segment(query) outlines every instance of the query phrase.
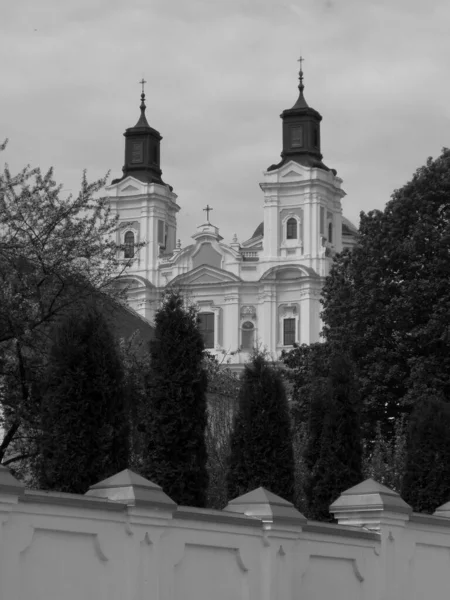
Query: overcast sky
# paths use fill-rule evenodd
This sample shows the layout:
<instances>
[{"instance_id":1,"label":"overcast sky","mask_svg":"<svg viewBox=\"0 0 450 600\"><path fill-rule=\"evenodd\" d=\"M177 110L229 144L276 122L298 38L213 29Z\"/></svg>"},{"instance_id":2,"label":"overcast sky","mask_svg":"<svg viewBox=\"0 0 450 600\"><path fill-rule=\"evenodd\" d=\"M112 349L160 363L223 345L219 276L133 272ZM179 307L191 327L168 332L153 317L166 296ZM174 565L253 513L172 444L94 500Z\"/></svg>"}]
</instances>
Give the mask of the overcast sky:
<instances>
[{"instance_id":1,"label":"overcast sky","mask_svg":"<svg viewBox=\"0 0 450 600\"><path fill-rule=\"evenodd\" d=\"M147 79L147 119L162 135L162 167L164 180L175 188L181 210L178 216L178 235L185 246L204 216L202 209L208 202L214 209L210 217L228 243L235 232L243 242L262 220L262 171L278 161L281 148L281 111L296 103L298 56L304 56L305 96L309 104L322 114L322 151L326 165L337 170L347 194L343 201L344 214L358 225L360 212L383 207L393 190L403 185L428 156L437 156L450 142L450 0L153 0L5 0L0 11L0 141L7 136L10 142L0 161L17 170L27 163L46 169L53 165L56 179L67 190L78 191L82 170L86 167L90 180L111 172L110 179L121 175L124 150L123 130L136 124L139 114L140 78Z\"/></svg>"}]
</instances>

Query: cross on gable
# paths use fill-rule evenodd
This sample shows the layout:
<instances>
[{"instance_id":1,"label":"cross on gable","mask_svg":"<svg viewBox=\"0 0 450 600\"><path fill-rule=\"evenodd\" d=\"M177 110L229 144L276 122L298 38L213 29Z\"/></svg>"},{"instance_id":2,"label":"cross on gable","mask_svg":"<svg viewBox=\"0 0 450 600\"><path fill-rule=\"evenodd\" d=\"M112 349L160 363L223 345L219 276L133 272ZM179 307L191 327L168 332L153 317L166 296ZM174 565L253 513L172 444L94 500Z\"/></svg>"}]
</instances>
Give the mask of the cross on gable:
<instances>
[{"instance_id":1,"label":"cross on gable","mask_svg":"<svg viewBox=\"0 0 450 600\"><path fill-rule=\"evenodd\" d=\"M209 215L209 213L214 209L210 207L209 208L209 204L207 204L206 208L202 209L207 213L207 220L208 224L210 224Z\"/></svg>"}]
</instances>

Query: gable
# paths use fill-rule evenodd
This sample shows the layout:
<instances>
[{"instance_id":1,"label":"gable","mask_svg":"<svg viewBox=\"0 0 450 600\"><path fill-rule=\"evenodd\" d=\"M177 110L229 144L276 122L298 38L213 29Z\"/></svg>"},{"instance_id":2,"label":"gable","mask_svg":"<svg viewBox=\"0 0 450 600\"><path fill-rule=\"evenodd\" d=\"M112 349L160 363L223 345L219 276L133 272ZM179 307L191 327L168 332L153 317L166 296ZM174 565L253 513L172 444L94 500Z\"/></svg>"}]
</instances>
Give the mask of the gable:
<instances>
[{"instance_id":1,"label":"gable","mask_svg":"<svg viewBox=\"0 0 450 600\"><path fill-rule=\"evenodd\" d=\"M213 247L211 243L203 243L198 251L192 258L193 269L203 265L207 265L221 269L220 268L222 264L222 255Z\"/></svg>"},{"instance_id":2,"label":"gable","mask_svg":"<svg viewBox=\"0 0 450 600\"><path fill-rule=\"evenodd\" d=\"M127 186L120 191L125 192L134 193L139 192L138 188L134 187L136 186L129 185Z\"/></svg>"},{"instance_id":3,"label":"gable","mask_svg":"<svg viewBox=\"0 0 450 600\"><path fill-rule=\"evenodd\" d=\"M288 164L284 165L280 170L279 176L280 180L291 181L296 181L304 179L304 169L298 164L291 161Z\"/></svg>"},{"instance_id":4,"label":"gable","mask_svg":"<svg viewBox=\"0 0 450 600\"><path fill-rule=\"evenodd\" d=\"M181 286L212 285L221 285L231 283L237 283L242 281L239 277L227 271L207 265L202 265L187 273L179 275L170 282L170 285Z\"/></svg>"}]
</instances>

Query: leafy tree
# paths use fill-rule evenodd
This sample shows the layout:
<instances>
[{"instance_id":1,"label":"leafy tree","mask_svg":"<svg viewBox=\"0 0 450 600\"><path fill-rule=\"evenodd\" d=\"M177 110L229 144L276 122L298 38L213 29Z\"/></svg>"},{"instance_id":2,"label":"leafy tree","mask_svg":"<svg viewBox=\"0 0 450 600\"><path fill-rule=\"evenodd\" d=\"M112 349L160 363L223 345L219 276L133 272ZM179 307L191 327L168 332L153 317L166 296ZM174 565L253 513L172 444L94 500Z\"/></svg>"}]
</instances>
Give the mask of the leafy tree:
<instances>
[{"instance_id":1,"label":"leafy tree","mask_svg":"<svg viewBox=\"0 0 450 600\"><path fill-rule=\"evenodd\" d=\"M239 396L239 407L234 420L231 441L231 451L227 477L228 499L232 499L261 486L292 502L294 493L294 469L293 444L289 410L281 374L268 364L264 356L256 352L245 368L242 378Z\"/></svg>"},{"instance_id":2,"label":"leafy tree","mask_svg":"<svg viewBox=\"0 0 450 600\"><path fill-rule=\"evenodd\" d=\"M321 401L314 402L311 406L310 422L313 430L322 419L320 438L312 435L305 454L309 471L309 476L305 490L308 506L307 517L323 521L332 520L329 511L329 507L343 491L362 481L362 448L360 426L359 401L355 386L355 381L351 363L345 356L333 356L330 367L328 396ZM312 464L315 456L316 462Z\"/></svg>"},{"instance_id":3,"label":"leafy tree","mask_svg":"<svg viewBox=\"0 0 450 600\"><path fill-rule=\"evenodd\" d=\"M377 423L375 439L372 444L365 443L363 457L363 473L364 479L371 478L395 491L400 494L402 488L402 484L406 463L406 418L400 418L394 425L394 436L387 436L382 433L381 427Z\"/></svg>"},{"instance_id":4,"label":"leafy tree","mask_svg":"<svg viewBox=\"0 0 450 600\"><path fill-rule=\"evenodd\" d=\"M128 418L123 385L123 372L116 343L100 310L93 305L86 306L84 314L72 313L55 328L49 359L47 388L43 394L41 412L40 454L38 464L39 483L42 488L83 494L93 484L126 468L128 464Z\"/></svg>"},{"instance_id":5,"label":"leafy tree","mask_svg":"<svg viewBox=\"0 0 450 600\"><path fill-rule=\"evenodd\" d=\"M175 291L169 291L155 317L155 338L150 344L151 358L149 376L149 408L146 416L145 429L146 452L143 463L143 472L146 477L160 485L177 504L205 507L208 484L207 457L205 434L207 422L207 409L206 398L207 378L203 365L204 343L198 327L197 311L192 307L185 307L182 295Z\"/></svg>"},{"instance_id":6,"label":"leafy tree","mask_svg":"<svg viewBox=\"0 0 450 600\"><path fill-rule=\"evenodd\" d=\"M286 368L285 374L291 385L292 414L297 427L308 422L312 402L326 395L328 387L328 379L331 348L329 343L315 343L310 345L304 344L295 347L289 351L283 351L281 358Z\"/></svg>"},{"instance_id":7,"label":"leafy tree","mask_svg":"<svg viewBox=\"0 0 450 600\"><path fill-rule=\"evenodd\" d=\"M346 348L357 367L360 387L365 409L366 439L373 439L377 421L381 426L383 435L393 436L395 419L409 413L419 394L413 388L419 387L421 392L450 398L450 347L449 328L445 324L450 322L450 288L448 284L450 273L450 150L445 149L437 159L428 159L426 165L418 169L410 182L394 192L384 211L372 211L367 214L362 213L358 243L351 252L345 251L336 259L323 291L323 308L324 332L327 340Z\"/></svg>"},{"instance_id":8,"label":"leafy tree","mask_svg":"<svg viewBox=\"0 0 450 600\"><path fill-rule=\"evenodd\" d=\"M4 459L10 445L23 434L23 425L32 418L36 401L33 389L45 365L40 360L48 343L49 328L60 318L76 307L80 308L92 294L119 300L124 291L113 285L134 259L121 261L117 251L122 247L115 243L119 226L118 216L113 217L107 199L95 197L105 183L105 178L89 184L84 172L79 195L62 198L61 187L54 182L52 168L45 175L37 168L26 168L16 175L12 175L7 166L0 176L0 374L2 411L1 418L5 434L0 447L0 461ZM7 145L1 144L0 151Z\"/></svg>"},{"instance_id":9,"label":"leafy tree","mask_svg":"<svg viewBox=\"0 0 450 600\"><path fill-rule=\"evenodd\" d=\"M450 405L437 398L429 397L417 403L411 416L407 438L406 453L406 466L401 495L417 512L433 513L439 506L450 500Z\"/></svg>"}]
</instances>

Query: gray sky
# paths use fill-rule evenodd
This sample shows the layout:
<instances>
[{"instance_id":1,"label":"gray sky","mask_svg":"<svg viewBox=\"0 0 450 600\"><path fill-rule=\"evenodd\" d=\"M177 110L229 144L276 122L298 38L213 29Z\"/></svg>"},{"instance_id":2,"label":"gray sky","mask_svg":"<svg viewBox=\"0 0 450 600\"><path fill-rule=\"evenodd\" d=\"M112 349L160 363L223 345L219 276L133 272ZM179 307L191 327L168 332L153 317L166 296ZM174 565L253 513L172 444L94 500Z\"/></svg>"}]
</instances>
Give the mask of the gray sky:
<instances>
[{"instance_id":1,"label":"gray sky","mask_svg":"<svg viewBox=\"0 0 450 600\"><path fill-rule=\"evenodd\" d=\"M162 177L175 188L181 208L178 218L178 235L185 245L204 218L203 208L208 203L214 208L211 219L228 242L235 231L241 241L247 239L262 219L262 170L279 161L281 146L281 111L296 103L298 56L304 55L305 96L309 104L322 114L322 149L325 164L337 170L348 196L343 199L344 214L358 225L360 212L383 207L394 189L401 187L428 156L437 156L443 146L450 146L450 1L444 0L189 0L17 0L3 5L0 26L0 141L8 136L10 143L0 159L16 171L27 163L46 169L53 165L57 182L77 193L82 170L86 167L91 180L111 171L111 178L122 175L125 128L133 126L139 117L140 78L147 79L147 121L162 133Z\"/></svg>"}]
</instances>

